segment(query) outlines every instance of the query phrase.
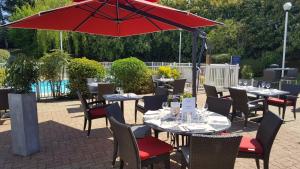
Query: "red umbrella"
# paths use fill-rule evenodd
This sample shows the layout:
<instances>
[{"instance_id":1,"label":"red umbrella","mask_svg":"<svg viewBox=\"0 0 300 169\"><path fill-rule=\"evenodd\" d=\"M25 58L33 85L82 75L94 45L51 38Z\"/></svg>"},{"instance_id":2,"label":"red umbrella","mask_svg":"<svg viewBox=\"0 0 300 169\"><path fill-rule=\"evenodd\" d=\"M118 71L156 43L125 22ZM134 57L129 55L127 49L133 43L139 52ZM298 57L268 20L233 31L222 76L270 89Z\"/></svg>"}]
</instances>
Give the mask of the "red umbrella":
<instances>
[{"instance_id":1,"label":"red umbrella","mask_svg":"<svg viewBox=\"0 0 300 169\"><path fill-rule=\"evenodd\" d=\"M10 28L19 28L38 29L53 30L70 31L101 35L116 36L120 37L125 36L129 36L167 30L175 30L179 28L189 30L196 28L216 25L217 22L183 11L142 0L75 0L76 2L68 6L47 11L41 12L40 13L18 21L13 22L7 25Z\"/></svg>"},{"instance_id":2,"label":"red umbrella","mask_svg":"<svg viewBox=\"0 0 300 169\"><path fill-rule=\"evenodd\" d=\"M5 26L12 28L19 28L38 29L67 31L80 32L92 34L121 37L136 35L149 33L168 30L175 30L179 28L193 33L193 46L192 51L193 73L193 80L192 84L193 88L193 96L196 97L196 58L199 32L198 28L203 27L213 26L220 23L183 11L142 0L74 0L73 4L68 6L47 11L13 22ZM205 39L205 33L203 33L201 38ZM152 2L157 0L148 0Z\"/></svg>"}]
</instances>

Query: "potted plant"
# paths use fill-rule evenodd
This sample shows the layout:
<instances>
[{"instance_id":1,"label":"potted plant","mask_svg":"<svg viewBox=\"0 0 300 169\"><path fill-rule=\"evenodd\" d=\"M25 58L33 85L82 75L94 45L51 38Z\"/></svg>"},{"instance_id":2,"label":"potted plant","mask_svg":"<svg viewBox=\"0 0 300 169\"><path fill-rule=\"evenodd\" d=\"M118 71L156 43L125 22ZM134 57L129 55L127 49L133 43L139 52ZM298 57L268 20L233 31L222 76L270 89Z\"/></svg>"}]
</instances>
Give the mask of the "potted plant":
<instances>
[{"instance_id":1,"label":"potted plant","mask_svg":"<svg viewBox=\"0 0 300 169\"><path fill-rule=\"evenodd\" d=\"M38 121L37 114L37 110L36 97L34 92L33 94L31 85L38 81L38 66L37 62L34 58L28 57L22 54L20 54L7 64L7 72L6 82L8 86L12 87L13 93L8 94L9 107L10 111L11 120L12 144L12 149L14 154L25 156L38 152L40 148L39 139Z\"/></svg>"}]
</instances>

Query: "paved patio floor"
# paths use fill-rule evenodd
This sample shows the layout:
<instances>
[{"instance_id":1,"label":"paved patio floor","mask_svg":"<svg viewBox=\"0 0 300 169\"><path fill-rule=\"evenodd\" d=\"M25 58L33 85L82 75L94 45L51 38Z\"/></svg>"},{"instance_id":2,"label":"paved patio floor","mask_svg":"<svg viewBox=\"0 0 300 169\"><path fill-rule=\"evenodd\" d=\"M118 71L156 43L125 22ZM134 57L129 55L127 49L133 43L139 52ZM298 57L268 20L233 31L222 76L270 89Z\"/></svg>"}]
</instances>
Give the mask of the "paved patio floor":
<instances>
[{"instance_id":1,"label":"paved patio floor","mask_svg":"<svg viewBox=\"0 0 300 169\"><path fill-rule=\"evenodd\" d=\"M91 137L86 137L86 133L82 131L83 125L83 113L80 107L79 101L62 101L56 102L38 103L38 111L41 151L34 155L27 157L23 157L11 154L11 142L10 119L0 119L0 169L51 169L77 169L82 168L87 169L92 168L105 169L112 168L111 163L112 152L113 146L111 133L105 126L105 120L101 119L93 120ZM300 125L299 120L294 120L289 107L286 114L286 121L282 126L276 139L271 153L270 164L270 169L300 169ZM258 126L256 123L249 123L249 127L243 129L243 121L236 120L233 124L230 130L241 134L254 136ZM235 169L256 169L255 160L251 159L237 159ZM125 103L125 118L128 123L134 123L134 101L129 101ZM180 169L180 155L174 152L172 155L171 168ZM198 105L203 105L204 99L204 93L199 93ZM163 169L163 165L155 165L155 169ZM142 117L139 112L138 122L142 124ZM163 133L159 138L168 141ZM277 113L277 108L270 107L271 110ZM300 110L298 107L297 111L298 117ZM118 162L114 168L119 168Z\"/></svg>"}]
</instances>

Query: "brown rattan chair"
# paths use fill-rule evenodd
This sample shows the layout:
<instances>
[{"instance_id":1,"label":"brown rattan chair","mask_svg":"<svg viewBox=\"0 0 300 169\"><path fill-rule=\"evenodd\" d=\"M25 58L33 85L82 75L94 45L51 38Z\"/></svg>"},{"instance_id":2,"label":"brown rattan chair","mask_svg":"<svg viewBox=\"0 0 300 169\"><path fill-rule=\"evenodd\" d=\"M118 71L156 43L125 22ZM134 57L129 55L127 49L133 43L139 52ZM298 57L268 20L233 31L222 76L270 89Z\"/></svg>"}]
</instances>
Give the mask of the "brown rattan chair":
<instances>
[{"instance_id":1,"label":"brown rattan chair","mask_svg":"<svg viewBox=\"0 0 300 169\"><path fill-rule=\"evenodd\" d=\"M186 80L186 79L175 79L173 83L171 89L169 89L169 93L175 95L179 95L184 93L185 86Z\"/></svg>"},{"instance_id":2,"label":"brown rattan chair","mask_svg":"<svg viewBox=\"0 0 300 169\"><path fill-rule=\"evenodd\" d=\"M118 143L118 145L120 160L120 169L123 169L124 165L129 169L141 169L146 166L153 165L153 163L161 162L165 162L165 169L170 169L170 154L173 150L172 146L156 138L150 136L138 139L135 139L132 131L130 126L121 123L116 120L112 117L108 117L112 128L114 140L115 138Z\"/></svg>"},{"instance_id":3,"label":"brown rattan chair","mask_svg":"<svg viewBox=\"0 0 300 169\"><path fill-rule=\"evenodd\" d=\"M268 104L274 106L278 107L279 113L280 115L281 113L281 108L283 109L282 118L283 119L284 119L286 110L286 107L291 106L293 107L294 119L296 119L296 106L297 100L300 90L300 85L286 84L282 84L282 86L281 90L286 91L290 92L289 93L288 95L283 95L278 98L272 97L268 98Z\"/></svg>"},{"instance_id":4,"label":"brown rattan chair","mask_svg":"<svg viewBox=\"0 0 300 169\"><path fill-rule=\"evenodd\" d=\"M231 96L223 96L223 92L218 92L215 86L208 85L204 84L204 87L207 97L213 97L222 98L220 97L224 98L222 97L226 98Z\"/></svg>"},{"instance_id":5,"label":"brown rattan chair","mask_svg":"<svg viewBox=\"0 0 300 169\"><path fill-rule=\"evenodd\" d=\"M238 152L240 143L242 136L237 136L225 135L221 136L211 135L193 135L190 139L190 143L189 147L182 147L182 169L184 169L187 167L190 169L233 169Z\"/></svg>"},{"instance_id":6,"label":"brown rattan chair","mask_svg":"<svg viewBox=\"0 0 300 169\"><path fill-rule=\"evenodd\" d=\"M137 121L137 111L138 111L144 114L146 112L150 110L157 110L162 108L162 103L167 101L167 95L156 95L152 96L143 96L144 106L138 104L138 100L136 101L135 108L135 124Z\"/></svg>"},{"instance_id":7,"label":"brown rattan chair","mask_svg":"<svg viewBox=\"0 0 300 169\"><path fill-rule=\"evenodd\" d=\"M233 121L234 117L235 117L237 112L240 112L244 114L245 121L244 126L247 127L248 118L251 112L255 111L261 111L265 112L266 110L266 106L265 99L260 99L249 101L248 98L246 91L244 90L237 89L233 88L229 88L230 95L233 102L232 103L233 109L232 116L231 120ZM263 104L258 104L261 103Z\"/></svg>"},{"instance_id":8,"label":"brown rattan chair","mask_svg":"<svg viewBox=\"0 0 300 169\"><path fill-rule=\"evenodd\" d=\"M206 103L208 107L208 110L222 115L226 117L228 117L232 103L232 101L228 99L225 99L213 97L207 97Z\"/></svg>"},{"instance_id":9,"label":"brown rattan chair","mask_svg":"<svg viewBox=\"0 0 300 169\"><path fill-rule=\"evenodd\" d=\"M241 158L253 158L256 160L256 164L258 169L260 168L259 163L259 159L262 159L264 162L264 169L268 169L269 167L269 159L272 146L276 136L283 122L283 120L272 112L267 112L263 118L257 132L256 137L257 138L253 138L243 137L240 145L238 157Z\"/></svg>"},{"instance_id":10,"label":"brown rattan chair","mask_svg":"<svg viewBox=\"0 0 300 169\"><path fill-rule=\"evenodd\" d=\"M125 124L124 114L123 113L118 103L114 103L105 108L107 113L107 114L108 117L112 117L119 122L123 124ZM150 136L151 134L151 129L149 126L143 125L131 125L130 127L136 139L140 138L144 138L146 136ZM116 140L114 138L114 148L112 165L114 165L117 157L118 149L118 144Z\"/></svg>"},{"instance_id":11,"label":"brown rattan chair","mask_svg":"<svg viewBox=\"0 0 300 169\"><path fill-rule=\"evenodd\" d=\"M8 93L11 93L12 91L12 89L10 88L1 88L0 91L0 110L4 110L5 112L9 109L8 98Z\"/></svg>"},{"instance_id":12,"label":"brown rattan chair","mask_svg":"<svg viewBox=\"0 0 300 169\"><path fill-rule=\"evenodd\" d=\"M80 92L81 91L77 91L77 94L84 112L84 125L83 129L85 132L87 122L88 120L88 129L87 136L91 135L90 134L92 121L93 119L104 118L106 119L106 128L108 124L106 113L105 107L109 106L107 105L105 105L101 102L97 101L91 102L87 102L85 98L84 98Z\"/></svg>"},{"instance_id":13,"label":"brown rattan chair","mask_svg":"<svg viewBox=\"0 0 300 169\"><path fill-rule=\"evenodd\" d=\"M104 103L102 104L106 104L105 99L104 100L103 95L108 94L114 94L116 90L115 87L115 85L114 84L104 83L99 83L98 86L98 101Z\"/></svg>"},{"instance_id":14,"label":"brown rattan chair","mask_svg":"<svg viewBox=\"0 0 300 169\"><path fill-rule=\"evenodd\" d=\"M154 94L157 95L167 95L168 97L169 93L169 92L167 88L157 87L155 90Z\"/></svg>"}]
</instances>

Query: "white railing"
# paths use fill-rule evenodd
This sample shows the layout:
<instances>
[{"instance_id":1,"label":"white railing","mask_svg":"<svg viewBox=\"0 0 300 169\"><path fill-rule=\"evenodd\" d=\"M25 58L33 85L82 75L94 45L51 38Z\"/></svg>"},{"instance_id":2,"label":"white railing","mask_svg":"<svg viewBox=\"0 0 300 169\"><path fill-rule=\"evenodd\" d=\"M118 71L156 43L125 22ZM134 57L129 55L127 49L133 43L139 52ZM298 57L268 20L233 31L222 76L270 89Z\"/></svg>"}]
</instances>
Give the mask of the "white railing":
<instances>
[{"instance_id":1,"label":"white railing","mask_svg":"<svg viewBox=\"0 0 300 169\"><path fill-rule=\"evenodd\" d=\"M239 65L220 64L213 64L209 65L206 65L205 72L205 84L217 86L215 87L227 87L236 86L238 83L239 73L239 69L240 69Z\"/></svg>"}]
</instances>

